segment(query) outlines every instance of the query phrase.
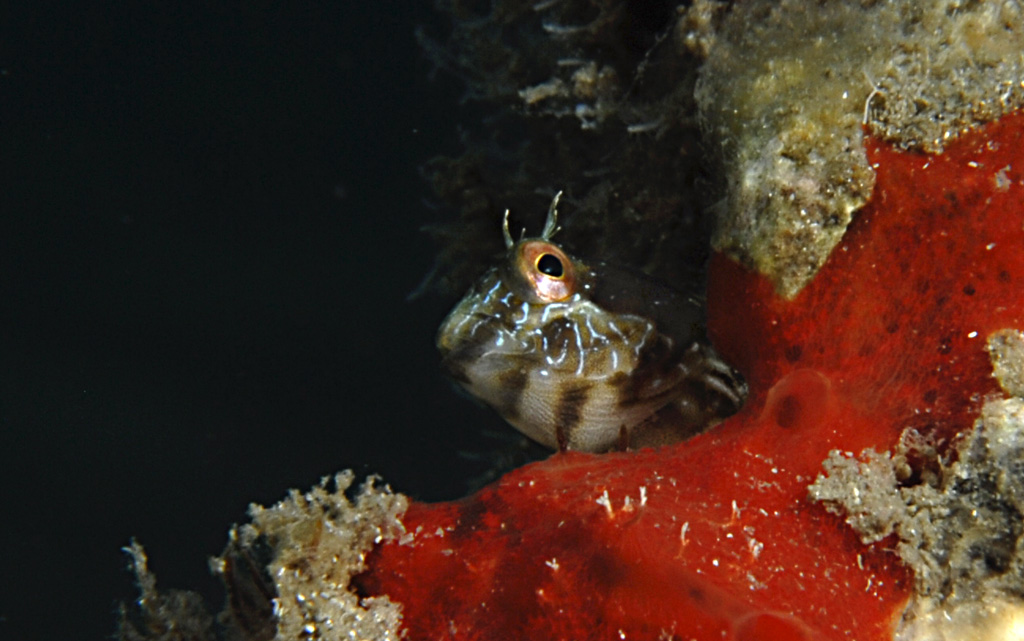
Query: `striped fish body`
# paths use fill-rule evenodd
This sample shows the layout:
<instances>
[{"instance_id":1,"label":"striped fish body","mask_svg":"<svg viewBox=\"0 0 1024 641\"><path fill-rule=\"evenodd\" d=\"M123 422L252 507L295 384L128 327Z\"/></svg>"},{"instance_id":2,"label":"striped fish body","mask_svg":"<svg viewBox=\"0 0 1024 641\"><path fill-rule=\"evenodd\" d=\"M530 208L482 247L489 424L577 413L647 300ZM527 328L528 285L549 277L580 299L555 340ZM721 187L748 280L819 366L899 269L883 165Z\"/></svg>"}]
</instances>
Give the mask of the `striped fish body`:
<instances>
[{"instance_id":1,"label":"striped fish body","mask_svg":"<svg viewBox=\"0 0 1024 641\"><path fill-rule=\"evenodd\" d=\"M568 255L545 236L511 243L504 263L488 271L442 322L437 341L447 373L471 393L486 402L526 436L550 447L595 452L670 443L687 438L736 411L747 396L742 377L723 362L704 339L703 306L695 300L641 274L596 263L591 266Z\"/></svg>"}]
</instances>

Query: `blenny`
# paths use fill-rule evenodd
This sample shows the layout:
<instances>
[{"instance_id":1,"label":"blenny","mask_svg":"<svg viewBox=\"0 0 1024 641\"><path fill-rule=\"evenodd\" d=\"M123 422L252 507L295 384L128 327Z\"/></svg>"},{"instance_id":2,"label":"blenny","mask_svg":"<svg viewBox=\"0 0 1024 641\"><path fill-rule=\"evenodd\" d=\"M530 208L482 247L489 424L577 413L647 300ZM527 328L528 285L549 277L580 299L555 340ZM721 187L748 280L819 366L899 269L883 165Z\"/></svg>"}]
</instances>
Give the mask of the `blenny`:
<instances>
[{"instance_id":1,"label":"blenny","mask_svg":"<svg viewBox=\"0 0 1024 641\"><path fill-rule=\"evenodd\" d=\"M509 231L507 210L502 228L507 252L503 262L487 271L443 321L436 340L446 372L472 394L489 404L523 434L549 447L593 452L661 445L688 438L737 411L748 393L743 377L721 359L706 339L704 306L698 298L679 292L641 272L600 262L585 262L569 255L550 239L557 231L558 192L551 204L541 236L514 241Z\"/></svg>"}]
</instances>

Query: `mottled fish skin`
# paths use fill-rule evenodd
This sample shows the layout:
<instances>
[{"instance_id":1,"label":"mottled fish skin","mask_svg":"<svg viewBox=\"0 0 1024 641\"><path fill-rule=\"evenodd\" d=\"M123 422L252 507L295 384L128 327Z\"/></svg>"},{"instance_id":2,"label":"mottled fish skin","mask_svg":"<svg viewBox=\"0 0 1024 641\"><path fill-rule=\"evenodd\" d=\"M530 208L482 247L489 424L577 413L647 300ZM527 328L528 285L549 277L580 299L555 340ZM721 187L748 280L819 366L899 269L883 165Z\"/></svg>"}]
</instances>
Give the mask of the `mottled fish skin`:
<instances>
[{"instance_id":1,"label":"mottled fish skin","mask_svg":"<svg viewBox=\"0 0 1024 641\"><path fill-rule=\"evenodd\" d=\"M523 434L549 447L593 452L666 444L690 437L738 410L747 395L743 378L720 359L705 339L702 304L642 274L594 263L593 267L568 255L549 238L555 232L555 198L543 236L512 242L506 228L507 255L504 263L487 271L444 320L436 338L446 372L470 392L490 405Z\"/></svg>"}]
</instances>

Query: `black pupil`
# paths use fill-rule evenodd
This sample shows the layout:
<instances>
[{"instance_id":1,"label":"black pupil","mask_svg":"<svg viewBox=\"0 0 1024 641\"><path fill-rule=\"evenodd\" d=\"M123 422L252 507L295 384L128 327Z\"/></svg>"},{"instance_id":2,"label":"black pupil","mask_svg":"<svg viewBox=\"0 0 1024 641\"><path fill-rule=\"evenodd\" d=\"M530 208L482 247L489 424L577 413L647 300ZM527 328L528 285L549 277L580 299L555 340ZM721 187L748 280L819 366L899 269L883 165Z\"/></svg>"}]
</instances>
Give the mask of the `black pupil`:
<instances>
[{"instance_id":1,"label":"black pupil","mask_svg":"<svg viewBox=\"0 0 1024 641\"><path fill-rule=\"evenodd\" d=\"M537 260L537 269L541 272L552 277L559 278L563 276L563 266L561 261L556 256L549 254L544 254Z\"/></svg>"}]
</instances>

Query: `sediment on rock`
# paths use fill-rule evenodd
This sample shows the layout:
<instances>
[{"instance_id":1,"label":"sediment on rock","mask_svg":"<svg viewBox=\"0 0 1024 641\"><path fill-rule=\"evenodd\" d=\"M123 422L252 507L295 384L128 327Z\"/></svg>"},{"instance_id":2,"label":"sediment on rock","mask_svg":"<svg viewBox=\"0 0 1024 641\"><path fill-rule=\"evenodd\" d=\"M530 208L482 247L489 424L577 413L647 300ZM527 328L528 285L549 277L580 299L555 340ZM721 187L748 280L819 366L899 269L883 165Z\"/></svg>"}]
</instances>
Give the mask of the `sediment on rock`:
<instances>
[{"instance_id":1,"label":"sediment on rock","mask_svg":"<svg viewBox=\"0 0 1024 641\"><path fill-rule=\"evenodd\" d=\"M836 246L856 212L870 198L875 179L863 146L863 128L903 148L935 152L960 134L1024 105L1024 17L1017 2L961 4L952 0L879 3L820 3L801 0L776 1L736 2L707 46L707 58L696 89L702 122L720 168L719 193L722 199L713 246L772 279L781 295L792 298L808 283Z\"/></svg>"}]
</instances>

